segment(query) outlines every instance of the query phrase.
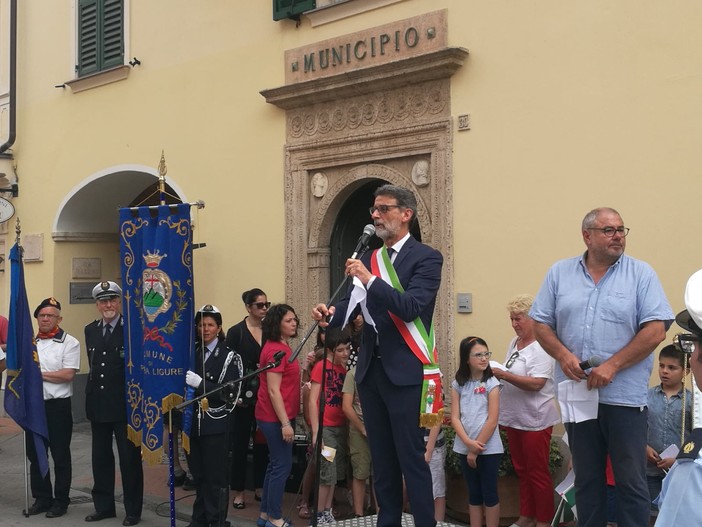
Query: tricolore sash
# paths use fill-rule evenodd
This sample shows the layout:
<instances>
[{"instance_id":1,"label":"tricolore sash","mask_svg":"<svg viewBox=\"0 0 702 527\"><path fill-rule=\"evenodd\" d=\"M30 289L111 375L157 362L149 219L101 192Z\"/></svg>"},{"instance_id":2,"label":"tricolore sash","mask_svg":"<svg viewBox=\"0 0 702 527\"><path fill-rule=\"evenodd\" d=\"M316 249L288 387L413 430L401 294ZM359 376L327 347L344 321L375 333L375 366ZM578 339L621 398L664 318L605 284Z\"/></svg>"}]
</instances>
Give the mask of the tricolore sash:
<instances>
[{"instance_id":1,"label":"tricolore sash","mask_svg":"<svg viewBox=\"0 0 702 527\"><path fill-rule=\"evenodd\" d=\"M438 364L438 355L436 347L433 320L428 332L420 317L410 322L404 321L391 312L388 312L395 325L406 343L423 366L423 376L422 395L420 401L420 427L430 428L442 423L443 419L443 402L441 382L441 374ZM390 257L385 246L374 251L371 257L371 273L386 282L399 292L404 293L404 289L391 262Z\"/></svg>"}]
</instances>

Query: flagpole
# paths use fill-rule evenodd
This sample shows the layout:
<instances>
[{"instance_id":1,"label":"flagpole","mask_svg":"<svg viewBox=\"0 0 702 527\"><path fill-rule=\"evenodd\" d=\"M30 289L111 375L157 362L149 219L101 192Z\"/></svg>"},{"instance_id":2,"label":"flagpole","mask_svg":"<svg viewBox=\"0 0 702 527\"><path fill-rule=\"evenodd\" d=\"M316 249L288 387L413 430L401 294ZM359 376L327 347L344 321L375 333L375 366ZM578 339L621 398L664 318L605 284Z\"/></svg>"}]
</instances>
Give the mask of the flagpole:
<instances>
[{"instance_id":1,"label":"flagpole","mask_svg":"<svg viewBox=\"0 0 702 527\"><path fill-rule=\"evenodd\" d=\"M26 431L23 427L23 445L24 467L25 500L25 507L23 510L23 514L27 519L29 516L29 477L28 462L26 442ZM16 244L18 249L20 260L23 256L23 252L21 244L21 225L19 216L17 216L15 229L16 235Z\"/></svg>"},{"instance_id":2,"label":"flagpole","mask_svg":"<svg viewBox=\"0 0 702 527\"><path fill-rule=\"evenodd\" d=\"M27 518L29 518L29 484L28 463L26 443L26 432L23 428L23 444L24 466L24 471L25 493L25 507L23 511L23 515Z\"/></svg>"}]
</instances>

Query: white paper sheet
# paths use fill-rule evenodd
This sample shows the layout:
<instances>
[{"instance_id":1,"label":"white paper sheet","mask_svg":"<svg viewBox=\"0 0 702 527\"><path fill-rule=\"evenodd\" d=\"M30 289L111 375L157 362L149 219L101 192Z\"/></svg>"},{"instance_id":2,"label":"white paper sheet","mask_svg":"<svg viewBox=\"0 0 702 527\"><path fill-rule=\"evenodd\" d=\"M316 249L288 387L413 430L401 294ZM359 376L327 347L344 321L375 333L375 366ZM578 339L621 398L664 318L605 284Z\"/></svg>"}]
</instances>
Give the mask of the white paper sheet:
<instances>
[{"instance_id":1,"label":"white paper sheet","mask_svg":"<svg viewBox=\"0 0 702 527\"><path fill-rule=\"evenodd\" d=\"M496 361L491 360L489 363L490 367L494 370L495 369L503 370L504 371L506 370L504 366L500 363Z\"/></svg>"},{"instance_id":2,"label":"white paper sheet","mask_svg":"<svg viewBox=\"0 0 702 527\"><path fill-rule=\"evenodd\" d=\"M573 422L577 423L597 418L598 414L599 390L588 390L586 380L580 382L569 379L558 384L558 398L561 409L562 423Z\"/></svg>"},{"instance_id":3,"label":"white paper sheet","mask_svg":"<svg viewBox=\"0 0 702 527\"><path fill-rule=\"evenodd\" d=\"M671 444L659 454L659 455L661 459L665 459L676 458L679 452L679 448L675 444Z\"/></svg>"}]
</instances>

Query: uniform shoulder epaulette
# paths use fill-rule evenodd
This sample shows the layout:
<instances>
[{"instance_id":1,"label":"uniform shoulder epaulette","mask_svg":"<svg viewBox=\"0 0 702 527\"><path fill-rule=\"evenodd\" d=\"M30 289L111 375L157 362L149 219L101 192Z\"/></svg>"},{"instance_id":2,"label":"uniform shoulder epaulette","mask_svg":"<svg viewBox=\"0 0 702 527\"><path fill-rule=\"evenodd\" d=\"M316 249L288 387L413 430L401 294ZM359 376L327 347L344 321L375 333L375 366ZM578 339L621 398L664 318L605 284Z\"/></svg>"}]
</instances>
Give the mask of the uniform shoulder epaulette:
<instances>
[{"instance_id":1,"label":"uniform shoulder epaulette","mask_svg":"<svg viewBox=\"0 0 702 527\"><path fill-rule=\"evenodd\" d=\"M692 431L692 433L681 448L677 457L678 460L685 459L683 460L695 459L699 456L700 450L702 447L702 428L697 428Z\"/></svg>"}]
</instances>

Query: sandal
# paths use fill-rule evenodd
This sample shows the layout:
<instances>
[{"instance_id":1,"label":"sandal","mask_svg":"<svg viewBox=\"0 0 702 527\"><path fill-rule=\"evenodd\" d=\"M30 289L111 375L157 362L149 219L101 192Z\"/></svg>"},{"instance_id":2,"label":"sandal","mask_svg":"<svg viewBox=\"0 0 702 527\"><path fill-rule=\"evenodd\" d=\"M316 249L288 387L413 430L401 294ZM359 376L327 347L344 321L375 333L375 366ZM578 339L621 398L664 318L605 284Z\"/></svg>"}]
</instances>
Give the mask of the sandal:
<instances>
[{"instance_id":1,"label":"sandal","mask_svg":"<svg viewBox=\"0 0 702 527\"><path fill-rule=\"evenodd\" d=\"M245 505L243 493L238 495L233 499L232 506L235 509L241 510L245 508L246 505Z\"/></svg>"},{"instance_id":2,"label":"sandal","mask_svg":"<svg viewBox=\"0 0 702 527\"><path fill-rule=\"evenodd\" d=\"M311 518L311 513L309 507L306 503L302 503L298 505L298 514L299 518L303 519L307 519Z\"/></svg>"}]
</instances>

